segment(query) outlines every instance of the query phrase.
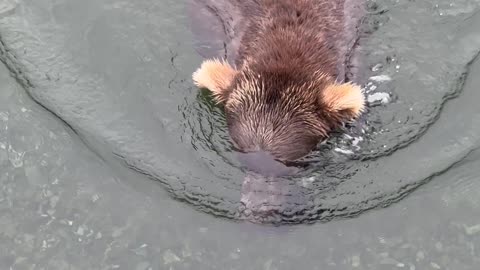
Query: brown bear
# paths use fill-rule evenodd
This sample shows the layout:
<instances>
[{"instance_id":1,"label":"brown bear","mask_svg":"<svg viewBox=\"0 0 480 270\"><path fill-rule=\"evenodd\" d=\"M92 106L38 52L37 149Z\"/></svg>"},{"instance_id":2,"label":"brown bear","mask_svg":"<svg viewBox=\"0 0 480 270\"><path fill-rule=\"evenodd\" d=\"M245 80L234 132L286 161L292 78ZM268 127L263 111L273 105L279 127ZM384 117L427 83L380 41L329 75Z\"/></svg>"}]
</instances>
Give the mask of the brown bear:
<instances>
[{"instance_id":1,"label":"brown bear","mask_svg":"<svg viewBox=\"0 0 480 270\"><path fill-rule=\"evenodd\" d=\"M348 22L345 18L344 6L345 0L247 0L250 4L242 9L246 20L243 34L240 40L234 66L225 60L215 59L205 60L193 76L194 83L199 87L209 89L217 102L224 105L229 133L236 148L246 153L262 151L268 152L276 159L282 161L292 161L307 155L318 143L326 139L331 132L359 116L364 109L364 97L360 86L343 80L344 75L339 67L343 67L346 61L345 42Z\"/></svg>"}]
</instances>

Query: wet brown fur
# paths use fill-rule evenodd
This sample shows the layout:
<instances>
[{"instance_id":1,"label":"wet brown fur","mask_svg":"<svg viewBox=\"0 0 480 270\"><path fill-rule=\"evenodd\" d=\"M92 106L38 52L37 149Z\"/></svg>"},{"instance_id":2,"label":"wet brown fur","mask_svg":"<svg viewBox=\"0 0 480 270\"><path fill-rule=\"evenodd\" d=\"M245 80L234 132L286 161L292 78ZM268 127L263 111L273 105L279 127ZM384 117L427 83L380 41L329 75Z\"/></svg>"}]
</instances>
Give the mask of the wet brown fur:
<instances>
[{"instance_id":1,"label":"wet brown fur","mask_svg":"<svg viewBox=\"0 0 480 270\"><path fill-rule=\"evenodd\" d=\"M244 16L249 20L241 40L235 68L226 62L215 60L206 60L193 76L194 82L198 87L210 89L218 102L224 104L230 133L236 147L247 152L262 150L270 152L279 160L292 160L304 156L319 142L327 138L329 133L343 124L359 116L364 109L364 98L359 86L349 83L336 82L339 75L338 68L346 59L341 59L340 44L344 36L343 0L248 0L245 5Z\"/></svg>"}]
</instances>

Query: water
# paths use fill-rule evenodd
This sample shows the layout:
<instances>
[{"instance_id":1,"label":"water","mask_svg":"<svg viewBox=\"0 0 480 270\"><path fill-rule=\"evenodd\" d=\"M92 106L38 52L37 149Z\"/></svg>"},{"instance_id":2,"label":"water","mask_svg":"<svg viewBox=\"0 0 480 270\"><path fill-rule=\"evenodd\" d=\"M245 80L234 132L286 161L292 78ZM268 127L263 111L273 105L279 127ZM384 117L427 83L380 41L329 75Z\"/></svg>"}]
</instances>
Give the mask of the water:
<instances>
[{"instance_id":1,"label":"water","mask_svg":"<svg viewBox=\"0 0 480 270\"><path fill-rule=\"evenodd\" d=\"M388 93L390 101L372 105L363 126L350 128L348 137L339 136L321 147L311 158L319 164L301 175L293 188L286 191L304 195L308 203L301 206L304 214L280 218L280 222L332 221L310 225L271 227L238 221L244 171L238 168L230 148L221 111L213 106L208 96L193 87L190 76L200 62L187 21L184 2L172 1L4 1L6 7L0 17L1 59L7 65L1 67L0 116L0 225L0 269L293 269L474 269L479 262L478 249L480 242L478 152L480 111L476 108L479 64L474 58L480 48L478 1L436 2L389 2L369 3L371 16L365 23L366 32L378 27L364 41L369 70L365 84L367 93ZM364 136L358 132L362 127L369 128ZM378 206L390 206L366 212ZM15 72L12 77L6 66Z\"/></svg>"}]
</instances>

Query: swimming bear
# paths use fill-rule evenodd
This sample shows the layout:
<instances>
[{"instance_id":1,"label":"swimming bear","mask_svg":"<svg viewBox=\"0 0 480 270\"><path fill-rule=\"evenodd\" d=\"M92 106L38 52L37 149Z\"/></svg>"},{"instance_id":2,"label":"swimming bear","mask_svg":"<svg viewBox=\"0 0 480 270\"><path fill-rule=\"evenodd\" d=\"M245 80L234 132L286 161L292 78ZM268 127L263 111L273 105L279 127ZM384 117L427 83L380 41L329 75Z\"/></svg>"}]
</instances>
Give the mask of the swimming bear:
<instances>
[{"instance_id":1,"label":"swimming bear","mask_svg":"<svg viewBox=\"0 0 480 270\"><path fill-rule=\"evenodd\" d=\"M238 9L242 19L235 22L242 27L235 27L234 30L242 29L236 37L234 60L214 58L205 60L193 75L193 81L200 88L210 89L216 102L224 106L229 133L235 148L244 153L267 152L277 160L284 162L298 159L308 154L318 143L327 139L332 132L346 123L355 119L364 111L364 96L360 86L352 82L345 82L347 58L355 38L353 33L357 26L349 17L353 11L348 5L357 0L232 0L227 4Z\"/></svg>"}]
</instances>

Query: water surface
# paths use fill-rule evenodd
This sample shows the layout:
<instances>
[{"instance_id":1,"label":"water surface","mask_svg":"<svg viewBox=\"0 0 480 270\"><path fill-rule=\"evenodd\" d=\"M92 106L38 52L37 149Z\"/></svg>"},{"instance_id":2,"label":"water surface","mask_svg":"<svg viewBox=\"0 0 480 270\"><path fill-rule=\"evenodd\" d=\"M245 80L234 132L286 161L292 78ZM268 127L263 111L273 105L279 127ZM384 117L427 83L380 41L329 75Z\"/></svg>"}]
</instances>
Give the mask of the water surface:
<instances>
[{"instance_id":1,"label":"water surface","mask_svg":"<svg viewBox=\"0 0 480 270\"><path fill-rule=\"evenodd\" d=\"M236 221L241 215L241 190L245 174L238 166L231 150L221 110L213 106L208 96L193 87L190 76L202 59L194 49L194 39L188 26L184 1L45 1L2 1L6 6L0 19L1 60L0 139L1 192L0 197L0 268L99 269L331 269L473 269L478 265L480 238L478 179L480 111L477 105L480 68L474 58L480 48L478 1L397 2L393 1L369 2L370 17L365 22L364 54L370 71L366 75L365 88L369 95L387 93L389 99L372 104L363 124L349 130L350 136L337 136L310 157L317 165L303 173L288 192L303 195L307 203L293 208L295 215L276 217L278 222L324 221L364 213L355 218L291 227L271 227ZM379 205L388 207L364 212ZM412 196L404 197L423 184ZM209 214L228 218L218 219Z\"/></svg>"}]
</instances>

